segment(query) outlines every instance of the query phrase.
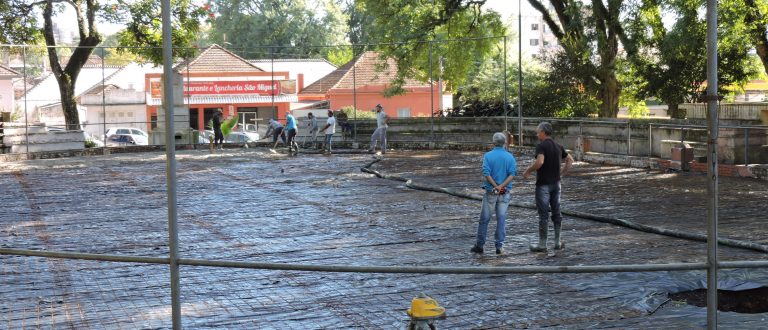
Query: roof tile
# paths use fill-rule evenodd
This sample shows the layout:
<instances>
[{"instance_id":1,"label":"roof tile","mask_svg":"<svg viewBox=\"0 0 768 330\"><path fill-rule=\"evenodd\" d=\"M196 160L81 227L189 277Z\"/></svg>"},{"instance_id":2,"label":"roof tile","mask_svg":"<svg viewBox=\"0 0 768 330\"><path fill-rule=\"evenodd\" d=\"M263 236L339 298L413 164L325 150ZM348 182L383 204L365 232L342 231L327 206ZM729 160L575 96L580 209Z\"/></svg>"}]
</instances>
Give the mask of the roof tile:
<instances>
[{"instance_id":1,"label":"roof tile","mask_svg":"<svg viewBox=\"0 0 768 330\"><path fill-rule=\"evenodd\" d=\"M174 68L178 72L265 72L248 61L216 44L213 44L201 52L198 56L187 61L183 61Z\"/></svg>"},{"instance_id":2,"label":"roof tile","mask_svg":"<svg viewBox=\"0 0 768 330\"><path fill-rule=\"evenodd\" d=\"M0 77L6 77L8 76L13 77L17 77L22 75L18 72L8 67L1 64L0 65Z\"/></svg>"},{"instance_id":3,"label":"roof tile","mask_svg":"<svg viewBox=\"0 0 768 330\"><path fill-rule=\"evenodd\" d=\"M306 87L300 94L325 94L331 89L360 87L368 85L388 85L392 83L396 77L397 73L397 64L394 59L390 58L383 60L378 52L368 51L357 58L343 65L333 72L314 83ZM429 87L429 84L418 81L410 78L406 78L403 87Z\"/></svg>"}]
</instances>

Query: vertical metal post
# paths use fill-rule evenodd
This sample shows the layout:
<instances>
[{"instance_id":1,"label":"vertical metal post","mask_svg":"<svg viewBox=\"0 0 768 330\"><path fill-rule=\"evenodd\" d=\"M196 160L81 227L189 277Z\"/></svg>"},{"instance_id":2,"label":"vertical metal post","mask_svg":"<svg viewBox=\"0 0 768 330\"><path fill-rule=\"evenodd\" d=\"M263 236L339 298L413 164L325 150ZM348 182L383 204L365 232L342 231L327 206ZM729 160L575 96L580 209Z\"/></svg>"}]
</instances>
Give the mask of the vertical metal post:
<instances>
[{"instance_id":1,"label":"vertical metal post","mask_svg":"<svg viewBox=\"0 0 768 330\"><path fill-rule=\"evenodd\" d=\"M707 26L707 110L708 132L707 148L708 174L708 184L707 188L708 196L707 220L708 225L707 254L707 329L717 329L718 285L717 281L718 277L718 253L717 249L718 231L718 163L717 142L719 133L718 114L718 97L717 56L718 52L717 43L717 0L707 0L707 10L706 14Z\"/></svg>"},{"instance_id":2,"label":"vertical metal post","mask_svg":"<svg viewBox=\"0 0 768 330\"><path fill-rule=\"evenodd\" d=\"M353 117L354 121L353 130L353 136L352 138L353 142L357 142L357 138L356 134L357 130L356 112L357 108L356 87L356 65L358 60L356 52L353 46L353 64L352 68L353 80ZM363 52L360 56L365 53Z\"/></svg>"},{"instance_id":3,"label":"vertical metal post","mask_svg":"<svg viewBox=\"0 0 768 330\"><path fill-rule=\"evenodd\" d=\"M173 73L172 69L173 63L171 28L171 5L170 0L162 0L163 73L163 94L165 111L166 173L169 240L169 254L171 294L171 303L172 329L181 330L180 286L178 256L177 198L176 194L177 186L174 132L175 128L174 121Z\"/></svg>"},{"instance_id":4,"label":"vertical metal post","mask_svg":"<svg viewBox=\"0 0 768 330\"><path fill-rule=\"evenodd\" d=\"M680 147L682 148L684 144L684 137L685 131L685 127L681 127L681 135L680 139L681 143Z\"/></svg>"},{"instance_id":5,"label":"vertical metal post","mask_svg":"<svg viewBox=\"0 0 768 330\"><path fill-rule=\"evenodd\" d=\"M631 124L628 120L627 125L627 133L628 135L627 140L627 154L628 156L631 155Z\"/></svg>"},{"instance_id":6,"label":"vertical metal post","mask_svg":"<svg viewBox=\"0 0 768 330\"><path fill-rule=\"evenodd\" d=\"M522 23L521 6L522 0L518 0L518 66L518 104L519 126L519 140L518 145L523 147L523 122L522 115L523 111L522 90Z\"/></svg>"},{"instance_id":7,"label":"vertical metal post","mask_svg":"<svg viewBox=\"0 0 768 330\"><path fill-rule=\"evenodd\" d=\"M433 144L435 142L434 133L434 92L433 69L433 63L432 44L432 40L429 43L429 69L430 91L430 103L431 111L430 122L431 126L430 133L430 140Z\"/></svg>"},{"instance_id":8,"label":"vertical metal post","mask_svg":"<svg viewBox=\"0 0 768 330\"><path fill-rule=\"evenodd\" d=\"M505 131L508 131L508 111L509 109L507 91L507 39L506 34L503 38L503 101L504 119L504 123ZM512 141L508 141L508 143Z\"/></svg>"},{"instance_id":9,"label":"vertical metal post","mask_svg":"<svg viewBox=\"0 0 768 330\"><path fill-rule=\"evenodd\" d=\"M649 145L648 157L652 157L653 156L652 149L653 145L652 136L652 123L649 123L648 128L649 126L648 135L648 140L649 142L648 147Z\"/></svg>"},{"instance_id":10,"label":"vertical metal post","mask_svg":"<svg viewBox=\"0 0 768 330\"><path fill-rule=\"evenodd\" d=\"M748 153L749 133L749 128L745 128L744 150L744 165L748 165Z\"/></svg>"},{"instance_id":11,"label":"vertical metal post","mask_svg":"<svg viewBox=\"0 0 768 330\"><path fill-rule=\"evenodd\" d=\"M102 133L103 142L102 153L106 152L106 107L106 90L104 89L105 79L105 70L104 61L103 58L101 63L102 79L102 121L103 135ZM102 46L102 54L106 56L106 49Z\"/></svg>"},{"instance_id":12,"label":"vertical metal post","mask_svg":"<svg viewBox=\"0 0 768 330\"><path fill-rule=\"evenodd\" d=\"M24 84L24 95L25 93L24 102L24 111L25 133L25 138L26 158L30 160L29 151L29 144L28 123L28 119L27 104L29 93L28 95L27 82L27 75L26 52L26 45L22 47L23 74Z\"/></svg>"},{"instance_id":13,"label":"vertical metal post","mask_svg":"<svg viewBox=\"0 0 768 330\"><path fill-rule=\"evenodd\" d=\"M271 88L274 88L274 46L270 46L271 76ZM275 93L274 89L272 89L270 95L271 93L271 105L273 113L275 118L279 121L279 115L277 110L275 106L275 102L274 97L275 97Z\"/></svg>"}]
</instances>

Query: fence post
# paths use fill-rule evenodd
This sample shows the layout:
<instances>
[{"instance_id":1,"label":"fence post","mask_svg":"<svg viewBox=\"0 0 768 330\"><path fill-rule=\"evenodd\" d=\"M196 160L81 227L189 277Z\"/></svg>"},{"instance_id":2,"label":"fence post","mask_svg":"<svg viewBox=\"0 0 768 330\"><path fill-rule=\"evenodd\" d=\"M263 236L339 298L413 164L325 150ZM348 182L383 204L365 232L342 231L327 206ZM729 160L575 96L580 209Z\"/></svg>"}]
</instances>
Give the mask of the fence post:
<instances>
[{"instance_id":1,"label":"fence post","mask_svg":"<svg viewBox=\"0 0 768 330\"><path fill-rule=\"evenodd\" d=\"M30 159L29 151L28 120L28 113L27 109L28 109L27 103L28 99L27 78L26 50L26 46L22 46L22 53L24 84L24 91L25 95L24 102L24 111L25 133L25 138L26 158Z\"/></svg>"},{"instance_id":2,"label":"fence post","mask_svg":"<svg viewBox=\"0 0 768 330\"><path fill-rule=\"evenodd\" d=\"M631 154L631 123L629 120L627 123L628 138L627 136L627 155L630 156Z\"/></svg>"},{"instance_id":3,"label":"fence post","mask_svg":"<svg viewBox=\"0 0 768 330\"><path fill-rule=\"evenodd\" d=\"M163 94L166 117L165 123L166 167L167 207L168 211L169 259L171 294L171 310L172 326L174 330L180 330L182 326L181 318L179 258L178 239L177 189L174 124L173 70L172 72L173 56L171 38L171 5L170 0L163 0L162 4L163 68Z\"/></svg>"},{"instance_id":4,"label":"fence post","mask_svg":"<svg viewBox=\"0 0 768 330\"><path fill-rule=\"evenodd\" d=\"M749 132L749 128L747 127L745 127L745 131L744 148L744 165L748 165L748 152Z\"/></svg>"},{"instance_id":5,"label":"fence post","mask_svg":"<svg viewBox=\"0 0 768 330\"><path fill-rule=\"evenodd\" d=\"M649 123L648 139L649 143L649 147L648 156L649 158L653 156L652 151L652 145L653 147L652 138L652 123Z\"/></svg>"},{"instance_id":6,"label":"fence post","mask_svg":"<svg viewBox=\"0 0 768 330\"><path fill-rule=\"evenodd\" d=\"M429 40L429 70L430 92L430 141L432 145L430 145L430 149L434 148L435 139L434 134L434 90L433 67L433 55L432 50L433 42Z\"/></svg>"}]
</instances>

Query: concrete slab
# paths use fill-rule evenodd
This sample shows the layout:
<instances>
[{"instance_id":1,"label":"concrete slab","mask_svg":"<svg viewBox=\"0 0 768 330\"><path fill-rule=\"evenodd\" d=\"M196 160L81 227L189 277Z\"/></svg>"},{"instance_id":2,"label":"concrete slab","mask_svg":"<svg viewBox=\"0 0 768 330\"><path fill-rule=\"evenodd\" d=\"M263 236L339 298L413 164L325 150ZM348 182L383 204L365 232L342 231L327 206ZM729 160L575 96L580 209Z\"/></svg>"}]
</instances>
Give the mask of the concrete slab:
<instances>
[{"instance_id":1,"label":"concrete slab","mask_svg":"<svg viewBox=\"0 0 768 330\"><path fill-rule=\"evenodd\" d=\"M536 255L527 251L528 242L535 238L536 211L510 207L505 256L473 255L468 251L474 240L480 203L440 194L409 189L401 182L379 179L358 170L372 159L370 155L300 155L294 158L254 148L210 153L206 150L178 151L178 197L180 248L183 257L311 264L470 266L614 264L706 261L705 244L655 235L571 217L564 219L566 251ZM448 309L448 319L439 321L437 327L455 329L482 328L700 328L706 319L698 309L669 303L657 311L668 291L705 278L703 272L505 275L417 275L327 273L183 267L181 271L183 327L192 329L319 328L405 328L410 300L423 291ZM0 212L0 247L73 251L159 257L168 255L164 153L144 153L0 163L0 189L4 195ZM0 322L11 328L39 327L88 329L171 328L168 266L0 256ZM563 207L679 230L705 232L706 178L700 175L577 163L573 175L563 179ZM473 192L478 192L482 152L453 151L423 152L393 151L374 167L379 171L409 177L420 182ZM721 178L721 236L768 244L764 203L768 198L768 183L750 178ZM747 328L765 315L731 315L720 319L722 328ZM720 248L722 260L765 260L765 254L733 248ZM516 201L533 202L534 181L516 180L513 195ZM768 284L766 271L750 271L750 279ZM532 155L518 155L520 173L532 160ZM741 271L723 271L723 276L735 276Z\"/></svg>"}]
</instances>

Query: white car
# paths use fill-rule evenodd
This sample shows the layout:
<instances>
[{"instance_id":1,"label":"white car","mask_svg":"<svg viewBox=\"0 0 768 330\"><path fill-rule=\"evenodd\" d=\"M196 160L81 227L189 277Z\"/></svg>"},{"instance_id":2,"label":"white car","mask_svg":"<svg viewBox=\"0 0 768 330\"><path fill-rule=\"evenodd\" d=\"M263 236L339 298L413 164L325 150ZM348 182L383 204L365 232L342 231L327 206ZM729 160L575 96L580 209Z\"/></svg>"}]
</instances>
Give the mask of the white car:
<instances>
[{"instance_id":1,"label":"white car","mask_svg":"<svg viewBox=\"0 0 768 330\"><path fill-rule=\"evenodd\" d=\"M109 128L106 134L107 138L113 135L130 135L133 139L136 145L148 145L148 134L141 129L126 127L112 127L114 128Z\"/></svg>"},{"instance_id":2,"label":"white car","mask_svg":"<svg viewBox=\"0 0 768 330\"><path fill-rule=\"evenodd\" d=\"M238 144L257 142L257 140L253 139L251 134L248 134L244 132L232 132L224 137L224 143L240 143ZM201 144L208 144L214 136L214 132L210 130L200 131L198 141ZM256 136L258 137L258 133Z\"/></svg>"},{"instance_id":3,"label":"white car","mask_svg":"<svg viewBox=\"0 0 768 330\"><path fill-rule=\"evenodd\" d=\"M252 141L257 141L260 139L260 135L257 131L255 125L251 124L244 125L242 124L237 124L232 131L233 133L238 132L239 132L248 136L248 138Z\"/></svg>"}]
</instances>

